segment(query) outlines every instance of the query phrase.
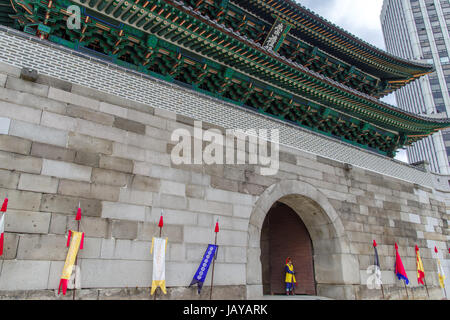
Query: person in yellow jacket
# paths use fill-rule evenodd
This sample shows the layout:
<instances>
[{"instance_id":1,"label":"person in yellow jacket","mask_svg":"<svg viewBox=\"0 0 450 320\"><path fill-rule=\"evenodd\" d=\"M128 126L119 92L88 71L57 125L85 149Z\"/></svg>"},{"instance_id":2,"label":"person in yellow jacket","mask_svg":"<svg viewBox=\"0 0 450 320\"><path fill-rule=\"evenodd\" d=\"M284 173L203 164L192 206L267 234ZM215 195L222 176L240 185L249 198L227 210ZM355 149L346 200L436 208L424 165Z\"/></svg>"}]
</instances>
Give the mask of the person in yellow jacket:
<instances>
[{"instance_id":1,"label":"person in yellow jacket","mask_svg":"<svg viewBox=\"0 0 450 320\"><path fill-rule=\"evenodd\" d=\"M295 290L296 281L294 269L291 258L287 258L286 263L285 269L286 275L285 279L286 285L286 295L290 294L295 295L294 288Z\"/></svg>"}]
</instances>

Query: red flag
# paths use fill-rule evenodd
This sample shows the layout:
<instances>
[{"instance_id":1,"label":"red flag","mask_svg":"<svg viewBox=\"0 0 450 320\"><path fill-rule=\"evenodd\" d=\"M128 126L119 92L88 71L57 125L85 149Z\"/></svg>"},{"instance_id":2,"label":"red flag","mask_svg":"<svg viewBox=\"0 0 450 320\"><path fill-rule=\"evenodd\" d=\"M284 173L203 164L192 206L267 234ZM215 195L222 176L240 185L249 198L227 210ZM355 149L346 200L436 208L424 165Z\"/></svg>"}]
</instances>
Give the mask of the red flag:
<instances>
[{"instance_id":1,"label":"red flag","mask_svg":"<svg viewBox=\"0 0 450 320\"><path fill-rule=\"evenodd\" d=\"M160 228L162 228L164 224L163 221L163 216L161 215L158 226Z\"/></svg>"},{"instance_id":2,"label":"red flag","mask_svg":"<svg viewBox=\"0 0 450 320\"><path fill-rule=\"evenodd\" d=\"M0 211L2 212L6 212L7 211L8 199L7 197L6 199L5 199Z\"/></svg>"},{"instance_id":3,"label":"red flag","mask_svg":"<svg viewBox=\"0 0 450 320\"><path fill-rule=\"evenodd\" d=\"M395 273L399 280L404 280L406 284L409 284L409 280L405 270L400 256L398 250L398 246L396 242L395 244L396 256L395 269Z\"/></svg>"},{"instance_id":4,"label":"red flag","mask_svg":"<svg viewBox=\"0 0 450 320\"><path fill-rule=\"evenodd\" d=\"M8 198L5 199L0 211L0 256L3 255L4 239L4 231L5 219L5 215L7 208L8 202Z\"/></svg>"},{"instance_id":5,"label":"red flag","mask_svg":"<svg viewBox=\"0 0 450 320\"><path fill-rule=\"evenodd\" d=\"M77 210L76 218L75 219L76 221L80 221L81 219L81 210L80 206Z\"/></svg>"},{"instance_id":6,"label":"red flag","mask_svg":"<svg viewBox=\"0 0 450 320\"><path fill-rule=\"evenodd\" d=\"M215 233L219 233L219 226L218 222L216 222L215 231Z\"/></svg>"}]
</instances>

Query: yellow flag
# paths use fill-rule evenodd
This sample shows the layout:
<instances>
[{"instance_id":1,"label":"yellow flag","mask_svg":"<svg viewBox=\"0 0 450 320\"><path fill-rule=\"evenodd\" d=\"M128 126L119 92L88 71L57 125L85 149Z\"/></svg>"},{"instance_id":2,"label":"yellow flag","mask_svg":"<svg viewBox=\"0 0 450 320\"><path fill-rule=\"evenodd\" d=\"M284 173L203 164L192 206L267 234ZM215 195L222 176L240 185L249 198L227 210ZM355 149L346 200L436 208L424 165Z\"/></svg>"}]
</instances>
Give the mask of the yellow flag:
<instances>
[{"instance_id":1,"label":"yellow flag","mask_svg":"<svg viewBox=\"0 0 450 320\"><path fill-rule=\"evenodd\" d=\"M438 273L439 281L441 288L445 289L445 284L444 282L446 278L445 274L440 261L441 260L437 259L438 269Z\"/></svg>"},{"instance_id":2,"label":"yellow flag","mask_svg":"<svg viewBox=\"0 0 450 320\"><path fill-rule=\"evenodd\" d=\"M84 237L84 233L80 232L72 231L70 229L69 234L68 243L70 243L69 249L63 269L59 288L58 295L62 286L63 295L67 294L66 293L68 281L70 279L78 252L81 246L82 250L82 242Z\"/></svg>"}]
</instances>

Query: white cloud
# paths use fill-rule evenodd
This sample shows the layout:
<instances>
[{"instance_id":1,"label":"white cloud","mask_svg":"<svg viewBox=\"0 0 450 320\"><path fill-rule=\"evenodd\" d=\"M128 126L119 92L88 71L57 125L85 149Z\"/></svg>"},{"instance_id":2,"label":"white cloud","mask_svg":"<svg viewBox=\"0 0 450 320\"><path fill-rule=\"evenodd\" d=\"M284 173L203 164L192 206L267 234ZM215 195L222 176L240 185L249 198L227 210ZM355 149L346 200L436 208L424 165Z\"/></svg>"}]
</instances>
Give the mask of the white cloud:
<instances>
[{"instance_id":1,"label":"white cloud","mask_svg":"<svg viewBox=\"0 0 450 320\"><path fill-rule=\"evenodd\" d=\"M303 0L301 1L297 0L297 2L318 14L338 26L344 29L358 37L382 49L386 48L385 47L381 27L380 16L383 0Z\"/></svg>"}]
</instances>

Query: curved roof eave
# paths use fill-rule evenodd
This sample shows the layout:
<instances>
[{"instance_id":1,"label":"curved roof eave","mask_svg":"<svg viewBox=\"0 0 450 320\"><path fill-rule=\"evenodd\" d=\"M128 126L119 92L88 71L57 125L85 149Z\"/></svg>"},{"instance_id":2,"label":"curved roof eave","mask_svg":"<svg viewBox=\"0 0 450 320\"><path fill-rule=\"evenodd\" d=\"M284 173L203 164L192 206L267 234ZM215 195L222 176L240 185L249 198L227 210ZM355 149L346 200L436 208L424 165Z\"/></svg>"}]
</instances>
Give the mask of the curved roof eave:
<instances>
[{"instance_id":1,"label":"curved roof eave","mask_svg":"<svg viewBox=\"0 0 450 320\"><path fill-rule=\"evenodd\" d=\"M415 61L408 60L391 54L361 39L338 26L329 21L307 8L296 2L292 0L275 0L269 2L284 2L291 6L293 10L295 10L299 12L307 15L317 21L319 25L321 25L331 29L346 39L349 43L353 43L360 46L367 51L380 56L387 60L392 60L395 62L405 65L410 68L416 70L411 74L414 75L433 72L431 71L435 70L433 65Z\"/></svg>"}]
</instances>

